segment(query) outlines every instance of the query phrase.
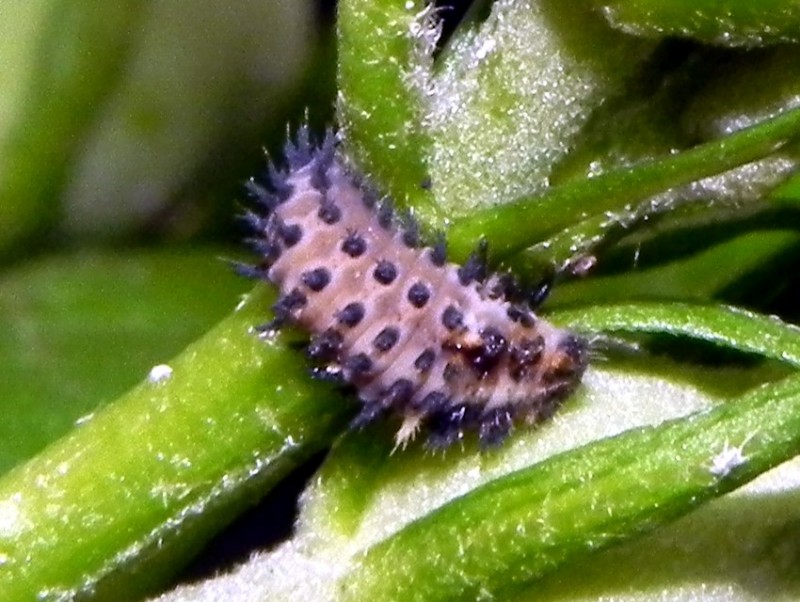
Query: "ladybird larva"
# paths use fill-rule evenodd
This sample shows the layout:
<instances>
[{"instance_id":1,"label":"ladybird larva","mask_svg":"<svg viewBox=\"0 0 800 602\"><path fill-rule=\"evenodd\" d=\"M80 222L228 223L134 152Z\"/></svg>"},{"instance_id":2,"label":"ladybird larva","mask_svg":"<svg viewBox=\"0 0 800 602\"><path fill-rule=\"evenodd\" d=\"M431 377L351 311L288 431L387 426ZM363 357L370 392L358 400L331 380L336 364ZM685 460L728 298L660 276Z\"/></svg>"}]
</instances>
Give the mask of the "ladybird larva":
<instances>
[{"instance_id":1,"label":"ladybird larva","mask_svg":"<svg viewBox=\"0 0 800 602\"><path fill-rule=\"evenodd\" d=\"M273 307L277 323L292 322L312 334L306 352L320 375L335 375L354 387L363 405L353 424L358 427L386 414L398 415L402 422L395 439L403 445L423 426L430 447L445 447L461 439L467 431L476 431L483 445L501 443L516 422L535 423L551 415L560 403L578 386L587 363L587 344L580 336L556 328L534 314L527 305L509 296L506 276L484 276L484 264L477 255L462 266L446 262L443 244L420 248L415 224L398 225L387 203L382 204L351 175L336 150L332 134L318 148L309 142L307 129L301 128L296 142L286 145L287 170L269 169L266 177L249 181L248 192L257 209L243 217L255 236L250 240L260 256L258 265L243 270L249 275L268 280L278 286L281 295Z\"/></svg>"}]
</instances>

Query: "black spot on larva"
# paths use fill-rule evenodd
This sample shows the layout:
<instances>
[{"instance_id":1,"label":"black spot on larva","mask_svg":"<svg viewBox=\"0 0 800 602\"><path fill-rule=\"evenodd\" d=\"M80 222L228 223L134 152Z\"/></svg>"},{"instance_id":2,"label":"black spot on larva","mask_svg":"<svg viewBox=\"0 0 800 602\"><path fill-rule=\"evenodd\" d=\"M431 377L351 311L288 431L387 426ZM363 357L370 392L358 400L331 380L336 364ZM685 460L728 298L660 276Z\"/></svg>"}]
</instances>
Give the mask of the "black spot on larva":
<instances>
[{"instance_id":1,"label":"black spot on larva","mask_svg":"<svg viewBox=\"0 0 800 602\"><path fill-rule=\"evenodd\" d=\"M399 329L390 325L380 331L373 341L373 345L375 349L381 352L385 352L390 350L395 345L399 339L400 335Z\"/></svg>"},{"instance_id":2,"label":"black spot on larva","mask_svg":"<svg viewBox=\"0 0 800 602\"><path fill-rule=\"evenodd\" d=\"M494 358L501 356L507 350L507 341L497 328L490 326L480 330L480 335L483 342L484 353L488 356Z\"/></svg>"},{"instance_id":3,"label":"black spot on larva","mask_svg":"<svg viewBox=\"0 0 800 602\"><path fill-rule=\"evenodd\" d=\"M252 279L266 279L268 276L268 269L261 265L254 265L238 262L231 262L231 266L235 273L241 276Z\"/></svg>"},{"instance_id":4,"label":"black spot on larva","mask_svg":"<svg viewBox=\"0 0 800 602\"><path fill-rule=\"evenodd\" d=\"M315 292L319 292L325 288L331 281L331 273L327 268L322 267L304 272L301 276L301 281L311 290Z\"/></svg>"},{"instance_id":5,"label":"black spot on larva","mask_svg":"<svg viewBox=\"0 0 800 602\"><path fill-rule=\"evenodd\" d=\"M325 224L332 225L338 223L342 216L341 209L332 201L324 200L318 211L318 216Z\"/></svg>"},{"instance_id":6,"label":"black spot on larva","mask_svg":"<svg viewBox=\"0 0 800 602\"><path fill-rule=\"evenodd\" d=\"M482 281L486 275L486 264L485 245L482 245L476 252L472 253L465 264L458 268L457 272L460 284L465 286L474 281Z\"/></svg>"},{"instance_id":7,"label":"black spot on larva","mask_svg":"<svg viewBox=\"0 0 800 602\"><path fill-rule=\"evenodd\" d=\"M446 407L449 401L449 397L445 393L438 391L433 391L417 402L413 402L409 405L413 410L430 414L440 411L442 408Z\"/></svg>"},{"instance_id":8,"label":"black spot on larva","mask_svg":"<svg viewBox=\"0 0 800 602\"><path fill-rule=\"evenodd\" d=\"M347 358L344 363L345 370L350 373L351 377L364 376L372 370L373 364L372 360L364 353L359 353Z\"/></svg>"},{"instance_id":9,"label":"black spot on larva","mask_svg":"<svg viewBox=\"0 0 800 602\"><path fill-rule=\"evenodd\" d=\"M479 437L482 445L486 447L494 447L500 444L507 437L512 425L512 414L506 407L491 410L480 418Z\"/></svg>"},{"instance_id":10,"label":"black spot on larva","mask_svg":"<svg viewBox=\"0 0 800 602\"><path fill-rule=\"evenodd\" d=\"M510 319L515 322L526 328L531 328L535 325L535 320L531 313L525 309L515 305L510 305L507 310L507 314Z\"/></svg>"},{"instance_id":11,"label":"black spot on larva","mask_svg":"<svg viewBox=\"0 0 800 602\"><path fill-rule=\"evenodd\" d=\"M493 299L502 299L510 301L518 300L521 295L521 290L519 284L511 274L504 273L493 276L487 289L487 295Z\"/></svg>"},{"instance_id":12,"label":"black spot on larva","mask_svg":"<svg viewBox=\"0 0 800 602\"><path fill-rule=\"evenodd\" d=\"M361 192L361 198L363 205L369 209L374 209L378 202L381 196L377 190L367 181L360 177L355 179L353 183Z\"/></svg>"},{"instance_id":13,"label":"black spot on larva","mask_svg":"<svg viewBox=\"0 0 800 602\"><path fill-rule=\"evenodd\" d=\"M510 373L513 380L518 381L526 375L532 367L539 363L545 346L544 338L540 336L532 338L525 338L519 341L510 348Z\"/></svg>"},{"instance_id":14,"label":"black spot on larva","mask_svg":"<svg viewBox=\"0 0 800 602\"><path fill-rule=\"evenodd\" d=\"M577 365L585 361L586 345L584 341L578 337L571 335L566 335L559 342L557 349L568 355Z\"/></svg>"},{"instance_id":15,"label":"black spot on larva","mask_svg":"<svg viewBox=\"0 0 800 602\"><path fill-rule=\"evenodd\" d=\"M260 238L249 238L244 241L260 258L262 265L270 265L279 259L282 251L280 245L276 242L272 240L267 240Z\"/></svg>"},{"instance_id":16,"label":"black spot on larva","mask_svg":"<svg viewBox=\"0 0 800 602\"><path fill-rule=\"evenodd\" d=\"M444 266L447 256L447 246L444 237L439 235L435 243L431 248L429 252L429 257L432 264L438 267Z\"/></svg>"},{"instance_id":17,"label":"black spot on larva","mask_svg":"<svg viewBox=\"0 0 800 602\"><path fill-rule=\"evenodd\" d=\"M508 344L506 338L494 327L486 327L479 332L482 342L480 346L464 350L463 352L468 358L473 368L482 378L496 366L508 348Z\"/></svg>"},{"instance_id":18,"label":"black spot on larva","mask_svg":"<svg viewBox=\"0 0 800 602\"><path fill-rule=\"evenodd\" d=\"M397 278L398 272L397 268L394 263L387 260L379 260L375 268L373 274L374 279L381 284L385 285L389 285Z\"/></svg>"},{"instance_id":19,"label":"black spot on larva","mask_svg":"<svg viewBox=\"0 0 800 602\"><path fill-rule=\"evenodd\" d=\"M559 341L556 350L558 355L554 363L551 367L551 373L558 378L567 378L581 371L585 368L585 360L586 350L585 345L582 340L569 334Z\"/></svg>"},{"instance_id":20,"label":"black spot on larva","mask_svg":"<svg viewBox=\"0 0 800 602\"><path fill-rule=\"evenodd\" d=\"M367 244L363 237L354 232L348 234L342 243L341 247L342 251L351 257L355 258L363 255L367 248Z\"/></svg>"},{"instance_id":21,"label":"black spot on larva","mask_svg":"<svg viewBox=\"0 0 800 602\"><path fill-rule=\"evenodd\" d=\"M392 221L394 210L391 202L387 199L382 202L378 208L377 217L379 225L385 229L388 229L392 225Z\"/></svg>"},{"instance_id":22,"label":"black spot on larva","mask_svg":"<svg viewBox=\"0 0 800 602\"><path fill-rule=\"evenodd\" d=\"M451 383L456 380L461 372L460 368L454 363L449 362L444 366L442 377L446 383Z\"/></svg>"},{"instance_id":23,"label":"black spot on larva","mask_svg":"<svg viewBox=\"0 0 800 602\"><path fill-rule=\"evenodd\" d=\"M343 337L337 330L330 328L321 333L313 336L307 348L307 354L310 359L319 362L330 362L337 359L341 350L343 342Z\"/></svg>"},{"instance_id":24,"label":"black spot on larva","mask_svg":"<svg viewBox=\"0 0 800 602\"><path fill-rule=\"evenodd\" d=\"M453 305L449 305L442 314L442 325L448 330L452 331L463 326L463 313L454 306Z\"/></svg>"},{"instance_id":25,"label":"black spot on larva","mask_svg":"<svg viewBox=\"0 0 800 602\"><path fill-rule=\"evenodd\" d=\"M414 367L421 372L426 372L430 370L436 357L435 351L431 348L427 348L417 357L414 363Z\"/></svg>"},{"instance_id":26,"label":"black spot on larva","mask_svg":"<svg viewBox=\"0 0 800 602\"><path fill-rule=\"evenodd\" d=\"M420 244L420 233L418 224L411 218L406 224L401 237L404 244L410 248L417 248Z\"/></svg>"},{"instance_id":27,"label":"black spot on larva","mask_svg":"<svg viewBox=\"0 0 800 602\"><path fill-rule=\"evenodd\" d=\"M429 175L420 182L420 188L424 190L430 190L432 187L432 180Z\"/></svg>"},{"instance_id":28,"label":"black spot on larva","mask_svg":"<svg viewBox=\"0 0 800 602\"><path fill-rule=\"evenodd\" d=\"M280 224L278 228L278 234L286 246L287 247L292 247L300 241L302 237L302 228L296 224Z\"/></svg>"},{"instance_id":29,"label":"black spot on larva","mask_svg":"<svg viewBox=\"0 0 800 602\"><path fill-rule=\"evenodd\" d=\"M387 391L384 396L384 403L393 406L405 405L412 397L414 390L412 382L407 379L401 378L394 382Z\"/></svg>"},{"instance_id":30,"label":"black spot on larva","mask_svg":"<svg viewBox=\"0 0 800 602\"><path fill-rule=\"evenodd\" d=\"M340 324L352 328L359 324L364 317L365 313L365 308L363 304L359 302L351 302L337 313L337 319Z\"/></svg>"},{"instance_id":31,"label":"black spot on larva","mask_svg":"<svg viewBox=\"0 0 800 602\"><path fill-rule=\"evenodd\" d=\"M423 282L417 281L408 289L407 297L410 303L417 308L422 308L428 301L430 297L430 291L426 285Z\"/></svg>"},{"instance_id":32,"label":"black spot on larva","mask_svg":"<svg viewBox=\"0 0 800 602\"><path fill-rule=\"evenodd\" d=\"M360 430L375 420L384 416L389 412L390 408L379 403L375 402L365 402L365 403L358 415L353 420L350 424L350 428L354 430Z\"/></svg>"},{"instance_id":33,"label":"black spot on larva","mask_svg":"<svg viewBox=\"0 0 800 602\"><path fill-rule=\"evenodd\" d=\"M307 299L306 295L296 288L285 295L279 298L277 302L273 305L273 311L278 318L285 319L289 319L293 317L296 312L307 304Z\"/></svg>"},{"instance_id":34,"label":"black spot on larva","mask_svg":"<svg viewBox=\"0 0 800 602\"><path fill-rule=\"evenodd\" d=\"M434 449L448 447L463 437L463 432L462 427L465 422L469 422L468 411L468 407L463 404L459 404L450 408L441 410L433 414L429 423L431 431L427 444Z\"/></svg>"}]
</instances>

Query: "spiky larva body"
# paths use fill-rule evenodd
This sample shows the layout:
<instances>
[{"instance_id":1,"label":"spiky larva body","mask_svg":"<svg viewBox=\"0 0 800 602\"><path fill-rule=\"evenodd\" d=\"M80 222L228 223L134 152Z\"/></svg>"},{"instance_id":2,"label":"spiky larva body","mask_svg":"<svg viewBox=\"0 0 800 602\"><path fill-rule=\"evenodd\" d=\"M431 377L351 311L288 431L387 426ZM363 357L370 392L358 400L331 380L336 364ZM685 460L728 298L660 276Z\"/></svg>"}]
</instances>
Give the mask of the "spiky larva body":
<instances>
[{"instance_id":1,"label":"spiky larva body","mask_svg":"<svg viewBox=\"0 0 800 602\"><path fill-rule=\"evenodd\" d=\"M287 146L288 171L271 171L265 182L250 181L250 192L261 211L247 216L262 262L250 272L278 285L281 295L274 307L277 320L291 322L312 333L307 352L321 374L338 376L354 386L364 406L353 424L362 425L383 414L395 414L403 421L397 434L397 443L405 443L421 427L428 433L429 444L440 448L461 439L465 431L475 430L484 444L501 442L515 422L534 423L552 414L561 401L577 387L586 366L587 350L584 340L535 316L528 306L508 299L500 277L482 278L480 263L473 261L461 266L446 262L442 246L418 247L415 225L399 226L385 206L379 206L349 173L336 153L331 137L318 149L309 144L304 130L297 144Z\"/></svg>"}]
</instances>

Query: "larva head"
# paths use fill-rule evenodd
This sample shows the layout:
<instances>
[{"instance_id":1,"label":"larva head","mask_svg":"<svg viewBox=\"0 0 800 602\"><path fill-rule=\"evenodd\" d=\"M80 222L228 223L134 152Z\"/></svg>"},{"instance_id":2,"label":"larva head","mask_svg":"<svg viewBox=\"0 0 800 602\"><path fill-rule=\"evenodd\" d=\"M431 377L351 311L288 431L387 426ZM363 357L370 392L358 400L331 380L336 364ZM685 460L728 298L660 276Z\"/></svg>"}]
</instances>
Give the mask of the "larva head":
<instances>
[{"instance_id":1,"label":"larva head","mask_svg":"<svg viewBox=\"0 0 800 602\"><path fill-rule=\"evenodd\" d=\"M573 391L578 384L587 366L588 354L587 341L573 334L566 332L559 332L559 336L555 344L543 354L540 378L543 386L558 396L566 395Z\"/></svg>"}]
</instances>

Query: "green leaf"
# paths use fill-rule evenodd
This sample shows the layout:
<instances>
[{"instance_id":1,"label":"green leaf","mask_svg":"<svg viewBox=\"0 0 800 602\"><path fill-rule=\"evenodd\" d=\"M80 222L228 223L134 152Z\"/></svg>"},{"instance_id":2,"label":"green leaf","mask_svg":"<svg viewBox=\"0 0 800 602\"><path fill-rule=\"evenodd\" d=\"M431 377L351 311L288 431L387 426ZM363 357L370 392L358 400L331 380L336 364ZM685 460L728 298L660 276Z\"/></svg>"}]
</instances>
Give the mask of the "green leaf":
<instances>
[{"instance_id":1,"label":"green leaf","mask_svg":"<svg viewBox=\"0 0 800 602\"><path fill-rule=\"evenodd\" d=\"M476 489L519 470L527 470L574 447L640 427L706 409L738 395L742 389L764 381L765 372L742 369L701 370L686 364L676 365L657 358L624 366L598 362L589 369L582 390L554 419L535 430L521 429L499 449L479 453L473 441L435 456L416 444L391 454L390 428L379 427L340 439L306 493L294 537L272 553L261 554L235 572L197 585L181 587L163 600L203 602L218 599L233 591L260 599L335 600L343 596L337 581L351 570L349 580L359 580L363 552L404 532L404 528ZM761 524L790 525L797 512L764 516ZM775 591L783 591L787 582L777 577L771 584ZM585 505L575 510L580 515L593 504L588 496ZM415 563L415 553L410 552L401 564ZM633 558L644 553L631 543ZM496 554L503 549L502 540L495 540ZM712 453L701 470L710 470ZM716 384L723 382L732 385L724 391ZM531 513L537 513L536 505L526 506ZM463 536L481 524L477 520ZM634 562L633 567L654 570ZM740 440L730 439L731 444L740 445ZM590 470L582 476L591 481ZM750 452L751 441L743 449ZM419 582L421 593L426 583Z\"/></svg>"},{"instance_id":2,"label":"green leaf","mask_svg":"<svg viewBox=\"0 0 800 602\"><path fill-rule=\"evenodd\" d=\"M221 249L132 252L124 254L70 254L24 265L0 276L0 330L6 334L0 338L0 363L4 368L4 378L0 379L0 413L14 418L0 422L0 475L74 427L75 421L132 387L157 363L169 359L223 316L248 283L232 274L220 259Z\"/></svg>"},{"instance_id":3,"label":"green leaf","mask_svg":"<svg viewBox=\"0 0 800 602\"><path fill-rule=\"evenodd\" d=\"M764 274L771 265L781 265L781 258L796 251L800 242L800 234L794 230L778 230L774 231L754 231L715 245L694 255L650 268L568 282L554 290L550 300L553 305L616 303L633 300L673 300L702 302L722 297L733 289L745 288L739 284L754 275ZM757 285L764 287L766 283L757 281ZM635 257L631 257L631 264L635 266Z\"/></svg>"},{"instance_id":4,"label":"green leaf","mask_svg":"<svg viewBox=\"0 0 800 602\"><path fill-rule=\"evenodd\" d=\"M508 596L560 566L636 534L649 531L684 514L708 500L733 489L800 452L800 376L755 390L737 401L694 416L655 427L636 430L583 447L489 483L445 505L368 550L358 559L357 568L340 586L340 600L388 599L401 600L473 600L483 597ZM747 449L731 455L731 440Z\"/></svg>"},{"instance_id":5,"label":"green leaf","mask_svg":"<svg viewBox=\"0 0 800 602\"><path fill-rule=\"evenodd\" d=\"M456 36L436 65L430 57L437 33L428 10L422 10L421 2L354 0L339 6L339 121L346 143L357 164L394 196L412 207L427 227L446 227L446 220L480 206L516 198L523 193L541 189L554 162L566 153L593 109L610 96L622 92L632 60L643 63L653 45L613 32L591 10L542 7L537 2L495 2L489 19ZM607 49L602 54L593 51L598 45Z\"/></svg>"},{"instance_id":6,"label":"green leaf","mask_svg":"<svg viewBox=\"0 0 800 602\"><path fill-rule=\"evenodd\" d=\"M511 599L521 601L554 602L585 602L607 597L619 602L640 602L644 600L659 599L674 602L696 602L700 600L724 600L728 602L795 600L800 596L800 582L792 559L800 552L797 535L800 522L797 483L800 476L800 462L798 457L765 474L733 494L716 499L673 523L635 540L571 563L542 579ZM729 442L730 457L735 457L737 447L746 457L749 451L748 442Z\"/></svg>"},{"instance_id":7,"label":"green leaf","mask_svg":"<svg viewBox=\"0 0 800 602\"><path fill-rule=\"evenodd\" d=\"M206 539L299 463L330 442L348 416L348 405L330 400L334 395L327 387L309 380L304 361L277 341L261 340L252 328L263 321L272 296L260 288L230 316L169 363L171 373L154 374L117 401L99 411L39 455L0 478L0 599L15 600L92 594L95 599L117 599L121 592L132 598L154 589L175 573Z\"/></svg>"},{"instance_id":8,"label":"green leaf","mask_svg":"<svg viewBox=\"0 0 800 602\"><path fill-rule=\"evenodd\" d=\"M427 101L426 125L430 128L433 144L429 165L433 192L450 219L465 216L476 209L492 206L544 190L554 165L566 155L580 137L582 129L596 109L612 97L624 94L629 79L648 59L654 47L652 43L620 34L608 27L597 13L582 3L544 3L531 0L501 0L493 3L488 19L456 33L436 67ZM473 237L469 244L474 245L479 237Z\"/></svg>"},{"instance_id":9,"label":"green leaf","mask_svg":"<svg viewBox=\"0 0 800 602\"><path fill-rule=\"evenodd\" d=\"M611 24L628 33L653 37L680 36L723 46L756 46L800 40L800 7L797 3L780 0L762 0L758 2L749 2L745 0L728 0L724 2L705 0L690 2L686 0L601 0L595 3Z\"/></svg>"},{"instance_id":10,"label":"green leaf","mask_svg":"<svg viewBox=\"0 0 800 602\"><path fill-rule=\"evenodd\" d=\"M596 305L585 308L557 312L556 317L558 322L568 324L573 328L590 332L631 332L666 333L674 335L682 335L788 363L800 369L800 328L782 321L776 317L765 316L730 306L704 306L673 302L669 303L639 303L602 306Z\"/></svg>"},{"instance_id":11,"label":"green leaf","mask_svg":"<svg viewBox=\"0 0 800 602\"><path fill-rule=\"evenodd\" d=\"M492 252L499 259L524 249L574 222L577 216L597 215L607 211L624 211L627 205L672 187L683 185L704 177L715 174L758 159L776 150L800 133L800 109L795 109L719 140L712 141L669 157L645 162L639 165L614 169L594 177L549 189L537 197L526 198L507 205L479 211L455 223L450 232L454 256L461 260L468 255L475 241L483 237L492 243Z\"/></svg>"},{"instance_id":12,"label":"green leaf","mask_svg":"<svg viewBox=\"0 0 800 602\"><path fill-rule=\"evenodd\" d=\"M431 140L423 125L422 102L435 35L426 16L429 12L421 1L389 0L349 0L339 4L338 21L338 80L339 90L338 113L339 130L361 169L381 185L382 189L420 213L427 222L436 223L439 218L432 197L421 185L428 179L427 164Z\"/></svg>"}]
</instances>

